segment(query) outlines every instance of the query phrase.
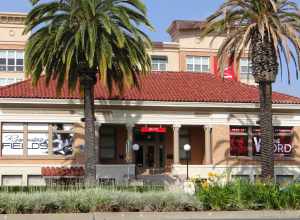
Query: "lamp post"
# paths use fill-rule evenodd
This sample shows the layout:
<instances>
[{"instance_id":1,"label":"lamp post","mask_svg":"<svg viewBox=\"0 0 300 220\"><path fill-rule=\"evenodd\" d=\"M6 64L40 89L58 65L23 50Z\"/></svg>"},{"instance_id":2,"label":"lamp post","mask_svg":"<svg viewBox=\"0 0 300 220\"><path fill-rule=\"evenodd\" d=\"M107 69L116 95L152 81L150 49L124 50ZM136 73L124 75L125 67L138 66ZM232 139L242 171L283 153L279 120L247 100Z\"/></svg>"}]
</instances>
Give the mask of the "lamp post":
<instances>
[{"instance_id":1,"label":"lamp post","mask_svg":"<svg viewBox=\"0 0 300 220\"><path fill-rule=\"evenodd\" d=\"M186 160L187 170L187 174L186 179L189 180L189 176L188 167L189 163L188 165L189 157L188 158L189 154L189 153L191 149L191 146L189 144L185 144L184 146L184 150L186 153Z\"/></svg>"},{"instance_id":2,"label":"lamp post","mask_svg":"<svg viewBox=\"0 0 300 220\"><path fill-rule=\"evenodd\" d=\"M132 148L135 153L135 179L137 179L137 152L139 151L140 147L138 144L134 144L133 143Z\"/></svg>"}]
</instances>

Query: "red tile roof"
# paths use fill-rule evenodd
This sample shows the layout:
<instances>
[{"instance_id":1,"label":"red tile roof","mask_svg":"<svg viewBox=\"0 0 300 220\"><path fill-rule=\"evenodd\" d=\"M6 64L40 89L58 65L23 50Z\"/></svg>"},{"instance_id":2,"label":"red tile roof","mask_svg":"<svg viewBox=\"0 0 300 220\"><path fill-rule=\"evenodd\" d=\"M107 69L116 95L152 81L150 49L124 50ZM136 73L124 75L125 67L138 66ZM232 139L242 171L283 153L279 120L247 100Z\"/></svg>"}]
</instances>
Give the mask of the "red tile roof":
<instances>
[{"instance_id":1,"label":"red tile roof","mask_svg":"<svg viewBox=\"0 0 300 220\"><path fill-rule=\"evenodd\" d=\"M97 85L95 89L95 100L126 100L149 101L191 102L208 102L231 103L257 103L259 95L257 87L248 85L230 80L224 80L217 78L211 74L179 72L154 72L140 79L140 89L134 88L126 90L122 96L112 95L111 97L108 92L100 82ZM55 88L56 84L55 81L51 81L49 87L45 87L45 80L43 77L39 82L36 88L32 87L30 80L28 80L4 87L0 88L0 98L20 98L55 99L79 99L80 95L78 91L69 94L66 84L58 97ZM299 98L275 92L273 94L273 103L280 104L300 104L300 98Z\"/></svg>"}]
</instances>

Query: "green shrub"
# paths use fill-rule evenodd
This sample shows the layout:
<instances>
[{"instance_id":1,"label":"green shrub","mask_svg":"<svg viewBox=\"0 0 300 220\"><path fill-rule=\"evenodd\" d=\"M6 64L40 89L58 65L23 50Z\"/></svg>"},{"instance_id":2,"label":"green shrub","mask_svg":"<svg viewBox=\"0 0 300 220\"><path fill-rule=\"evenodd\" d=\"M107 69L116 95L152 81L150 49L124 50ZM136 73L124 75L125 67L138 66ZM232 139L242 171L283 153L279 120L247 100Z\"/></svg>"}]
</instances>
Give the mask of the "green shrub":
<instances>
[{"instance_id":1,"label":"green shrub","mask_svg":"<svg viewBox=\"0 0 300 220\"><path fill-rule=\"evenodd\" d=\"M258 182L254 184L244 181L234 181L236 182L229 183L225 185L221 185L215 184L211 186L199 189L197 193L197 197L202 204L204 209L209 210L225 210L262 209L273 209L277 210L282 209L300 209L300 184L294 184L290 185L285 188L280 188L279 185L273 184L266 184Z\"/></svg>"},{"instance_id":2,"label":"green shrub","mask_svg":"<svg viewBox=\"0 0 300 220\"><path fill-rule=\"evenodd\" d=\"M100 188L90 188L86 189L56 191L52 190L27 192L0 192L0 213L4 214L27 213L49 213L72 212L81 212L81 213L97 211L130 211L128 212L137 211L192 211L201 210L201 206L199 201L196 197L181 193L162 191L147 191L143 193L131 191L111 190Z\"/></svg>"}]
</instances>

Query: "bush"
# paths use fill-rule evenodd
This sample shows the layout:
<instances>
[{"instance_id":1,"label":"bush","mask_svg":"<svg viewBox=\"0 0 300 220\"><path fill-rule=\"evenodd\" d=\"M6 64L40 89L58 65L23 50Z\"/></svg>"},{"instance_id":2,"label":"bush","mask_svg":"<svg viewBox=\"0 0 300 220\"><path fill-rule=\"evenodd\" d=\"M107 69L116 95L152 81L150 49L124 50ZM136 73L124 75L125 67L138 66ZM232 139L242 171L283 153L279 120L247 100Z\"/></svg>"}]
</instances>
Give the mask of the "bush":
<instances>
[{"instance_id":1,"label":"bush","mask_svg":"<svg viewBox=\"0 0 300 220\"><path fill-rule=\"evenodd\" d=\"M162 191L147 191L143 193L131 191L110 190L101 188L90 188L85 189L58 191L50 190L26 192L0 192L0 213L5 214L28 213L56 213L67 212L80 213L99 211L130 211L128 212L137 211L194 211L201 210L200 202L193 196L181 193Z\"/></svg>"},{"instance_id":2,"label":"bush","mask_svg":"<svg viewBox=\"0 0 300 220\"><path fill-rule=\"evenodd\" d=\"M253 184L248 182L242 181L238 181L222 185L215 184L207 187L200 187L197 193L198 200L203 204L203 208L207 210L225 210L264 209L273 209L277 210L284 209L300 209L300 184L291 184L285 188L281 188L275 184L271 184L257 183Z\"/></svg>"}]
</instances>

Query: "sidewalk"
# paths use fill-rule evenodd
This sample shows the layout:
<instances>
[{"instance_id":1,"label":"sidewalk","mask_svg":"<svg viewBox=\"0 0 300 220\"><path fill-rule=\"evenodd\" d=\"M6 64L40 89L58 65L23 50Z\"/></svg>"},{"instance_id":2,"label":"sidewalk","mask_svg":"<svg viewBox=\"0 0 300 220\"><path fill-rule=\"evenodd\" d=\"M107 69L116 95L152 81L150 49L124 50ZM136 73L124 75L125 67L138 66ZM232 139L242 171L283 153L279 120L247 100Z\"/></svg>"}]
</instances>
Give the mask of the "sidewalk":
<instances>
[{"instance_id":1,"label":"sidewalk","mask_svg":"<svg viewBox=\"0 0 300 220\"><path fill-rule=\"evenodd\" d=\"M227 219L271 219L300 219L300 211L241 211L237 212L185 212L163 213L103 213L74 214L45 214L23 215L0 215L0 220L195 220L202 219L200 220Z\"/></svg>"}]
</instances>

